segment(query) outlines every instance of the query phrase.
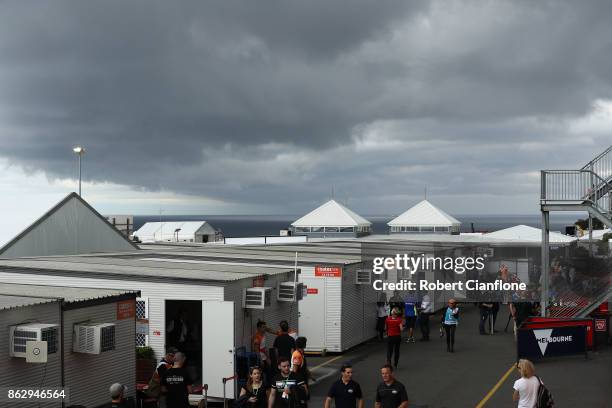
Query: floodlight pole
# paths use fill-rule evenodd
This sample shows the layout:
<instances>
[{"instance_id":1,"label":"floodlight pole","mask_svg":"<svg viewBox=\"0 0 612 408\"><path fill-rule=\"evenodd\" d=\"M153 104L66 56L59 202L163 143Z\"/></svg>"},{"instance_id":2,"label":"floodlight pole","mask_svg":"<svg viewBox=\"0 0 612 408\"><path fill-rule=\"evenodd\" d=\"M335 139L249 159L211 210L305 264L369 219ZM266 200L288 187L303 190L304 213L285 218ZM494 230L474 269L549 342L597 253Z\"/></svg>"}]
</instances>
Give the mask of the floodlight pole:
<instances>
[{"instance_id":1,"label":"floodlight pole","mask_svg":"<svg viewBox=\"0 0 612 408\"><path fill-rule=\"evenodd\" d=\"M77 146L73 148L73 152L77 154L79 158L79 176L78 193L80 197L82 192L81 186L82 184L82 156L85 152L85 149L81 146Z\"/></svg>"}]
</instances>

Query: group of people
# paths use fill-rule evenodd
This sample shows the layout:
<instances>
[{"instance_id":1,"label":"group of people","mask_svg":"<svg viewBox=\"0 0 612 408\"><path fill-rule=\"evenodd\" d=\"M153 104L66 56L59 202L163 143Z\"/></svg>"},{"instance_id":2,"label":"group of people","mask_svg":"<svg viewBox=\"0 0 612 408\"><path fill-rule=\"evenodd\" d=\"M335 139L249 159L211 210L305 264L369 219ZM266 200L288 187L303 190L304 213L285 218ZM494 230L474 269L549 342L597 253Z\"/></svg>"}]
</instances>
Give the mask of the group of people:
<instances>
[{"instance_id":1,"label":"group of people","mask_svg":"<svg viewBox=\"0 0 612 408\"><path fill-rule=\"evenodd\" d=\"M407 343L414 343L414 329L418 320L422 336L420 341L430 341L430 318L433 314L433 305L428 295L425 295L420 303L410 296L404 303L391 302L388 309L384 302L378 302L377 307L377 327L379 339L383 339L386 331L387 341L387 363L397 368L399 361L402 332L407 329ZM459 310L456 299L449 299L447 308L443 310L440 321L440 335L446 335L447 352L454 352L455 333L459 320Z\"/></svg>"}]
</instances>

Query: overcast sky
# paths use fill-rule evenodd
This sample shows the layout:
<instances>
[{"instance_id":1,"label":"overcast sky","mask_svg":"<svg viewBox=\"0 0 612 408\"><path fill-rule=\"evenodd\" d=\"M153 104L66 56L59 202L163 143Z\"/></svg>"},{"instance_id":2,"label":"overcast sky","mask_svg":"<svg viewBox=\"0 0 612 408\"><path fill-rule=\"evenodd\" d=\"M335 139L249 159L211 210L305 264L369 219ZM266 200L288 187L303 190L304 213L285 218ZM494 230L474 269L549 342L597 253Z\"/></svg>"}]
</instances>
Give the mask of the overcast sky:
<instances>
[{"instance_id":1,"label":"overcast sky","mask_svg":"<svg viewBox=\"0 0 612 408\"><path fill-rule=\"evenodd\" d=\"M398 214L422 198L425 186L430 199L450 213L537 213L540 168L578 168L612 143L612 3L608 1L287 1L69 1L0 1L0 186L2 223L17 225L36 217L76 187L77 161L71 147L84 144L84 197L103 213L147 213L236 214L302 214L329 198L333 187L337 198L362 214Z\"/></svg>"}]
</instances>

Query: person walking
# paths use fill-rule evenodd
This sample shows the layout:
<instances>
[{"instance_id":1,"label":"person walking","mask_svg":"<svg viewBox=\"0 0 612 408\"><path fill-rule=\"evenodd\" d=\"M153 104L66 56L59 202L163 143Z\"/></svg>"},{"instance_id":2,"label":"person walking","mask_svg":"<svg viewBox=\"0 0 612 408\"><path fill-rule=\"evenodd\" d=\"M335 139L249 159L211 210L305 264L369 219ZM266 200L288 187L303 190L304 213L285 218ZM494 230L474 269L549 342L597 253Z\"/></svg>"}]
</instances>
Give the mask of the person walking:
<instances>
[{"instance_id":1,"label":"person walking","mask_svg":"<svg viewBox=\"0 0 612 408\"><path fill-rule=\"evenodd\" d=\"M379 340L383 340L384 336L385 326L385 321L388 315L387 308L384 302L377 302L377 319L376 328L378 335Z\"/></svg>"},{"instance_id":2,"label":"person walking","mask_svg":"<svg viewBox=\"0 0 612 408\"><path fill-rule=\"evenodd\" d=\"M493 307L493 303L489 302L480 302L478 306L480 311L479 332L481 336L487 334L485 327L487 321L491 316Z\"/></svg>"},{"instance_id":3,"label":"person walking","mask_svg":"<svg viewBox=\"0 0 612 408\"><path fill-rule=\"evenodd\" d=\"M341 367L341 378L332 384L325 401L324 408L331 408L331 403L333 399L336 408L364 408L364 402L360 385L356 381L352 380L353 372L352 366L349 364L343 364Z\"/></svg>"},{"instance_id":4,"label":"person walking","mask_svg":"<svg viewBox=\"0 0 612 408\"><path fill-rule=\"evenodd\" d=\"M304 379L298 374L291 372L289 359L285 357L281 357L278 366L279 373L275 377L273 382L268 400L268 408L300 408L300 394L308 394L308 389Z\"/></svg>"},{"instance_id":5,"label":"person walking","mask_svg":"<svg viewBox=\"0 0 612 408\"><path fill-rule=\"evenodd\" d=\"M430 341L430 331L429 318L433 311L433 305L429 296L425 294L422 299L419 309L419 324L421 332L422 337L419 341Z\"/></svg>"},{"instance_id":6,"label":"person walking","mask_svg":"<svg viewBox=\"0 0 612 408\"><path fill-rule=\"evenodd\" d=\"M513 396L513 401L518 403L518 408L535 408L537 403L538 391L540 384L540 380L535 374L535 367L531 361L524 359L520 359L517 365L517 368L520 373L521 377L514 382L513 389L514 389Z\"/></svg>"},{"instance_id":7,"label":"person walking","mask_svg":"<svg viewBox=\"0 0 612 408\"><path fill-rule=\"evenodd\" d=\"M414 328L416 324L417 316L417 298L413 293L409 293L405 301L404 305L405 325L407 327L408 331L407 343L414 343Z\"/></svg>"},{"instance_id":8,"label":"person walking","mask_svg":"<svg viewBox=\"0 0 612 408\"><path fill-rule=\"evenodd\" d=\"M381 376L383 381L377 386L375 401L375 408L408 408L409 403L407 393L404 385L396 380L393 373L393 367L386 363L381 369Z\"/></svg>"},{"instance_id":9,"label":"person walking","mask_svg":"<svg viewBox=\"0 0 612 408\"><path fill-rule=\"evenodd\" d=\"M162 379L162 388L166 393L166 400L168 408L189 408L189 402L188 397L192 390L192 384L193 382L186 368L184 367L186 359L185 353L177 352L174 357L174 363L172 368L168 369Z\"/></svg>"},{"instance_id":10,"label":"person walking","mask_svg":"<svg viewBox=\"0 0 612 408\"><path fill-rule=\"evenodd\" d=\"M398 366L400 352L401 338L401 332L403 329L403 324L399 309L395 308L391 311L391 315L387 317L385 324L387 335L387 363L391 365L392 357L394 357L394 367Z\"/></svg>"},{"instance_id":11,"label":"person walking","mask_svg":"<svg viewBox=\"0 0 612 408\"><path fill-rule=\"evenodd\" d=\"M268 400L270 392L269 386L263 381L263 369L258 366L252 366L249 371L249 377L246 384L241 387L240 394L240 398L246 398L246 406L250 408L266 408L268 404Z\"/></svg>"},{"instance_id":12,"label":"person walking","mask_svg":"<svg viewBox=\"0 0 612 408\"><path fill-rule=\"evenodd\" d=\"M456 328L458 323L459 315L459 308L457 307L457 303L455 299L451 298L448 302L448 305L444 312L442 316L442 323L446 336L447 352L454 352L455 334Z\"/></svg>"}]
</instances>

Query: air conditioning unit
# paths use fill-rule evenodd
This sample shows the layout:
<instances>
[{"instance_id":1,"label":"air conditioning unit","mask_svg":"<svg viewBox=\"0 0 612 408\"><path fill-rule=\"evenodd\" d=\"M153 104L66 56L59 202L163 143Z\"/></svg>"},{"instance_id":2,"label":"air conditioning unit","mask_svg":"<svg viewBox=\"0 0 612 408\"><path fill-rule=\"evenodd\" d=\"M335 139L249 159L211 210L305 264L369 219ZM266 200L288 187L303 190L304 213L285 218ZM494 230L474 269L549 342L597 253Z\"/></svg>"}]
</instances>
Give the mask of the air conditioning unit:
<instances>
[{"instance_id":1,"label":"air conditioning unit","mask_svg":"<svg viewBox=\"0 0 612 408\"><path fill-rule=\"evenodd\" d=\"M47 341L47 354L56 353L58 348L59 325L55 324L49 324L33 323L31 324L27 324L14 326L10 326L9 334L10 338L9 342L10 348L10 352L9 353L11 357L17 357L26 358L26 350L27 342L32 341Z\"/></svg>"},{"instance_id":2,"label":"air conditioning unit","mask_svg":"<svg viewBox=\"0 0 612 408\"><path fill-rule=\"evenodd\" d=\"M271 294L272 288L268 287L255 287L251 288L245 288L243 294L243 308L250 309L263 309L271 305Z\"/></svg>"},{"instance_id":3,"label":"air conditioning unit","mask_svg":"<svg viewBox=\"0 0 612 408\"><path fill-rule=\"evenodd\" d=\"M75 324L73 332L73 352L92 354L98 354L115 349L115 324L109 323L82 323L80 324Z\"/></svg>"},{"instance_id":4,"label":"air conditioning unit","mask_svg":"<svg viewBox=\"0 0 612 408\"><path fill-rule=\"evenodd\" d=\"M367 285L371 284L371 274L372 274L371 270L367 269L357 269L356 274L356 284L367 284Z\"/></svg>"},{"instance_id":5,"label":"air conditioning unit","mask_svg":"<svg viewBox=\"0 0 612 408\"><path fill-rule=\"evenodd\" d=\"M281 302L290 302L302 300L303 296L303 283L296 283L292 281L278 283L279 284L277 296L277 300ZM297 297L295 296L297 292Z\"/></svg>"}]
</instances>

